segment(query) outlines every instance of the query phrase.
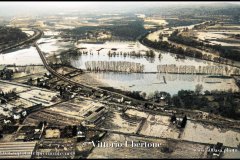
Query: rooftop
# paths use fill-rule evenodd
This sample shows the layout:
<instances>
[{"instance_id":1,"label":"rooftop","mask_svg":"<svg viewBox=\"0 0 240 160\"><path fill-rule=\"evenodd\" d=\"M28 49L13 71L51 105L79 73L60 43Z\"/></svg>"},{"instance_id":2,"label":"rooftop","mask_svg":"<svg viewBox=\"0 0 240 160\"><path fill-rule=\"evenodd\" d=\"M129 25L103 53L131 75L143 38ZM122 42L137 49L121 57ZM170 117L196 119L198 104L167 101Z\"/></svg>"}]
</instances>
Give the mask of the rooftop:
<instances>
[{"instance_id":1,"label":"rooftop","mask_svg":"<svg viewBox=\"0 0 240 160\"><path fill-rule=\"evenodd\" d=\"M30 159L32 157L31 152L33 152L35 148L36 144L36 142L7 142L3 143L0 143L0 151L1 149L0 155L0 159L10 159L8 158L14 159L18 158L25 159Z\"/></svg>"}]
</instances>

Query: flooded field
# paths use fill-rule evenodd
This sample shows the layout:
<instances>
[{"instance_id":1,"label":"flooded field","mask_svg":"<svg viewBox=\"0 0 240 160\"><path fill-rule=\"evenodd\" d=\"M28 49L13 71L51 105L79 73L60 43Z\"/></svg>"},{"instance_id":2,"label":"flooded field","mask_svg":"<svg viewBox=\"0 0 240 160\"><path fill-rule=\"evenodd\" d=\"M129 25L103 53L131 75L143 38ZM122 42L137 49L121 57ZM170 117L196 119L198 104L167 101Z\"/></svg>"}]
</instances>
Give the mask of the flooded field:
<instances>
[{"instance_id":1,"label":"flooded field","mask_svg":"<svg viewBox=\"0 0 240 160\"><path fill-rule=\"evenodd\" d=\"M35 48L36 47L30 47L28 48L20 49L16 51L13 51L9 53L4 54L0 54L0 64L9 64L24 65L41 64L41 65L43 64L41 59Z\"/></svg>"},{"instance_id":2,"label":"flooded field","mask_svg":"<svg viewBox=\"0 0 240 160\"><path fill-rule=\"evenodd\" d=\"M237 31L231 32L231 30L221 30L223 31L202 32L197 32L197 36L199 40L207 40L211 43L209 44L220 44L222 46L234 46L238 47L240 46L239 41L239 40L232 38L232 35L237 34L239 34L240 32L240 31L236 32Z\"/></svg>"},{"instance_id":3,"label":"flooded field","mask_svg":"<svg viewBox=\"0 0 240 160\"><path fill-rule=\"evenodd\" d=\"M148 94L152 93L157 90L159 91L163 91L167 92L171 94L177 94L178 91L182 89L189 90L195 90L195 86L198 84L202 84L203 88L203 91L208 90L210 91L215 90L226 90L226 91L230 89L234 91L239 91L234 79L232 78L227 79L219 78L211 78L206 75L176 74L168 74L160 73L154 74L148 73L150 74L134 73L129 74L127 73L101 72L103 73L90 73L91 76L103 83L107 84L112 87L115 87L119 89L131 91L140 91L145 92ZM164 78L165 76L166 83L164 83Z\"/></svg>"},{"instance_id":4,"label":"flooded field","mask_svg":"<svg viewBox=\"0 0 240 160\"><path fill-rule=\"evenodd\" d=\"M124 61L131 62L140 63L144 65L144 72L157 72L157 65L171 64L182 65L205 66L209 65L213 65L214 63L196 59L188 57L185 59L176 59L174 54L162 51L155 51L155 57L146 57L144 54L150 49L137 42L105 42L107 43L99 44L92 44L82 43L77 45L78 48L82 49L82 52L87 52L90 54L82 54L71 59L71 63L74 67L84 69L86 69L85 62L92 61ZM137 54L140 54L142 56L133 56L133 52ZM109 56L109 52L111 53L115 52L117 54L113 54L113 56ZM161 55L159 59L159 54L161 54ZM101 50L99 51L96 50ZM126 53L125 55L123 54Z\"/></svg>"},{"instance_id":5,"label":"flooded field","mask_svg":"<svg viewBox=\"0 0 240 160\"><path fill-rule=\"evenodd\" d=\"M227 36L222 34L218 32L197 32L197 35L200 40L212 40L220 38L220 39L225 38L227 38Z\"/></svg>"},{"instance_id":6,"label":"flooded field","mask_svg":"<svg viewBox=\"0 0 240 160\"><path fill-rule=\"evenodd\" d=\"M41 59L35 47L31 46L30 47L17 49L18 50L13 50L8 53L4 54L0 54L0 64L4 64L8 65L10 64L23 65L33 65L31 64L38 65L42 65L43 64ZM38 44L42 51L48 54L52 54L56 53L56 54L63 50L70 48L71 42L66 42L64 41L60 38L56 38L52 37L55 36L59 34L58 32L46 31L46 34L44 31L44 34L45 36L37 41ZM50 39L49 37L50 35Z\"/></svg>"},{"instance_id":7,"label":"flooded field","mask_svg":"<svg viewBox=\"0 0 240 160\"><path fill-rule=\"evenodd\" d=\"M179 90L184 89L194 90L197 84L203 84L203 90L229 90L238 91L238 88L235 83L234 79L208 78L208 75L176 74L172 74L158 73L157 66L160 65L166 65L174 64L178 66L183 65L188 65L197 67L202 66L206 66L219 65L215 63L188 57L185 59L176 59L174 54L162 51L154 51L155 57L147 57L146 52L151 50L138 42L130 41L118 41L102 43L74 43L70 41L67 42L61 38L57 38L58 32L54 32L49 29L38 42L39 46L43 52L45 52L47 57L54 54L58 55L61 51L66 50L74 46L78 48L80 52L88 52L88 54L81 54L72 57L68 57L72 66L77 68L86 69L86 62L95 61L130 62L144 64L143 71L144 73L122 73L112 72L90 73L91 77L92 77L106 86L111 86L119 89L131 91L140 91L145 92L148 94L154 92L155 90L168 92L171 94L176 94ZM28 48L21 49L9 53L0 55L0 64L14 64L19 65L42 64L42 62L35 48L33 46ZM233 67L229 67L229 71L233 69ZM164 78L166 79L166 83L164 83ZM108 56L110 52L112 55Z\"/></svg>"},{"instance_id":8,"label":"flooded field","mask_svg":"<svg viewBox=\"0 0 240 160\"><path fill-rule=\"evenodd\" d=\"M62 40L64 39L58 38L41 38L38 42L39 46L43 52L48 53L46 54L51 54L56 53L57 55L60 51L70 49L72 45L71 44L73 43L69 42L66 42ZM52 34L54 34L53 32Z\"/></svg>"}]
</instances>

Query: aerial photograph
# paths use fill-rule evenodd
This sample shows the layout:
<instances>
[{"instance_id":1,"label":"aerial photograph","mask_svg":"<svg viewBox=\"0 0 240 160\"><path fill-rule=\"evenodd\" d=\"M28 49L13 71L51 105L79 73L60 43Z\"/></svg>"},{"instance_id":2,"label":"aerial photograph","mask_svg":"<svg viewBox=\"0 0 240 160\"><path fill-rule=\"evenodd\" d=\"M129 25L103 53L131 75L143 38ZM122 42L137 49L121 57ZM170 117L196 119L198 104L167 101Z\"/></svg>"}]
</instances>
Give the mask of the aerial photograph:
<instances>
[{"instance_id":1,"label":"aerial photograph","mask_svg":"<svg viewBox=\"0 0 240 160\"><path fill-rule=\"evenodd\" d=\"M101 1L72 1L46 2L36 1L8 2L0 2L0 159L114 159L176 159L240 159L240 2L223 1L219 2L183 1L131 1L127 2Z\"/></svg>"}]
</instances>

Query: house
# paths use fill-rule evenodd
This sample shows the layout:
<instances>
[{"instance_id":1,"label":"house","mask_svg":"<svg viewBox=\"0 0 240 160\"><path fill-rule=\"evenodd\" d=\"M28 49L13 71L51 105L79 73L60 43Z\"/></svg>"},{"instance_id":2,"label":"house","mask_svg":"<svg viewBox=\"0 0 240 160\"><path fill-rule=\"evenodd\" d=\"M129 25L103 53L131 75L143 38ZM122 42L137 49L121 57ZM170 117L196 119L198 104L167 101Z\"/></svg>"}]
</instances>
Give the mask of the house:
<instances>
[{"instance_id":1,"label":"house","mask_svg":"<svg viewBox=\"0 0 240 160\"><path fill-rule=\"evenodd\" d=\"M185 59L185 55L183 55L177 54L176 57L176 59Z\"/></svg>"},{"instance_id":2,"label":"house","mask_svg":"<svg viewBox=\"0 0 240 160\"><path fill-rule=\"evenodd\" d=\"M37 142L5 142L1 142L0 145L0 151L4 151L6 153L4 154L0 154L0 159L31 159L33 156L33 154L31 153L35 152L36 148L36 144ZM13 154L13 153L17 153L18 154Z\"/></svg>"},{"instance_id":3,"label":"house","mask_svg":"<svg viewBox=\"0 0 240 160\"><path fill-rule=\"evenodd\" d=\"M63 100L68 100L74 97L75 95L69 91L68 87L60 87L59 89L61 98L65 99Z\"/></svg>"},{"instance_id":4,"label":"house","mask_svg":"<svg viewBox=\"0 0 240 160\"><path fill-rule=\"evenodd\" d=\"M63 96L61 96L64 100L68 100L74 97L74 94L68 91L65 91L67 92L63 92L65 93L61 95Z\"/></svg>"},{"instance_id":5,"label":"house","mask_svg":"<svg viewBox=\"0 0 240 160\"><path fill-rule=\"evenodd\" d=\"M125 104L131 105L132 103L132 101L125 101Z\"/></svg>"},{"instance_id":6,"label":"house","mask_svg":"<svg viewBox=\"0 0 240 160\"><path fill-rule=\"evenodd\" d=\"M218 142L217 144L213 145L214 144L210 145L210 146L207 153L209 157L214 158L220 158L221 157L223 153L225 148L224 149L223 143Z\"/></svg>"},{"instance_id":7,"label":"house","mask_svg":"<svg viewBox=\"0 0 240 160\"><path fill-rule=\"evenodd\" d=\"M0 66L0 79L7 80L11 80L13 75L13 70L9 69L8 69L4 66Z\"/></svg>"},{"instance_id":8,"label":"house","mask_svg":"<svg viewBox=\"0 0 240 160\"><path fill-rule=\"evenodd\" d=\"M185 128L187 121L187 117L186 115L182 118L178 118L177 120L177 117L175 121L178 128Z\"/></svg>"},{"instance_id":9,"label":"house","mask_svg":"<svg viewBox=\"0 0 240 160\"><path fill-rule=\"evenodd\" d=\"M170 36L170 33L166 31L163 31L162 34L162 36L166 37Z\"/></svg>"},{"instance_id":10,"label":"house","mask_svg":"<svg viewBox=\"0 0 240 160\"><path fill-rule=\"evenodd\" d=\"M123 97L119 98L117 98L113 97L112 100L114 102L120 103L124 102L124 98Z\"/></svg>"},{"instance_id":11,"label":"house","mask_svg":"<svg viewBox=\"0 0 240 160\"><path fill-rule=\"evenodd\" d=\"M25 109L23 108L13 108L12 112L13 116L13 119L17 120L21 119L21 118L26 116L27 114Z\"/></svg>"},{"instance_id":12,"label":"house","mask_svg":"<svg viewBox=\"0 0 240 160\"><path fill-rule=\"evenodd\" d=\"M50 85L47 78L45 77L43 78L37 78L37 84L35 84L39 87L48 88L49 90L50 86Z\"/></svg>"},{"instance_id":13,"label":"house","mask_svg":"<svg viewBox=\"0 0 240 160\"><path fill-rule=\"evenodd\" d=\"M97 90L94 94L95 98L101 98L105 95L104 94L98 91Z\"/></svg>"},{"instance_id":14,"label":"house","mask_svg":"<svg viewBox=\"0 0 240 160\"><path fill-rule=\"evenodd\" d=\"M77 142L79 142L83 140L85 140L86 136L86 127L85 127L81 125L79 126L77 126L77 133L76 138L77 136Z\"/></svg>"},{"instance_id":15,"label":"house","mask_svg":"<svg viewBox=\"0 0 240 160\"><path fill-rule=\"evenodd\" d=\"M89 97L90 96L93 94L93 90L85 87L83 87L80 92L79 94L83 96Z\"/></svg>"},{"instance_id":16,"label":"house","mask_svg":"<svg viewBox=\"0 0 240 160\"><path fill-rule=\"evenodd\" d=\"M46 122L42 122L42 120L38 125L36 129L34 131L34 139L35 139L39 140L42 136L44 129L46 125Z\"/></svg>"},{"instance_id":17,"label":"house","mask_svg":"<svg viewBox=\"0 0 240 160\"><path fill-rule=\"evenodd\" d=\"M170 121L174 124L175 124L177 119L176 120L176 115L174 113L171 117L171 120Z\"/></svg>"},{"instance_id":18,"label":"house","mask_svg":"<svg viewBox=\"0 0 240 160\"><path fill-rule=\"evenodd\" d=\"M117 48L112 48L111 50L113 51L117 51Z\"/></svg>"},{"instance_id":19,"label":"house","mask_svg":"<svg viewBox=\"0 0 240 160\"><path fill-rule=\"evenodd\" d=\"M46 123L44 122L40 122L37 127L35 126L22 126L19 131L17 135L16 136L15 140L18 141L29 141L40 140L43 134L45 127Z\"/></svg>"},{"instance_id":20,"label":"house","mask_svg":"<svg viewBox=\"0 0 240 160\"><path fill-rule=\"evenodd\" d=\"M100 106L98 108L93 111L88 112L86 115L87 116L85 120L85 124L90 125L96 125L100 123L101 123L102 120L106 118L104 116L107 112L107 111L106 107Z\"/></svg>"},{"instance_id":21,"label":"house","mask_svg":"<svg viewBox=\"0 0 240 160\"><path fill-rule=\"evenodd\" d=\"M5 100L5 102L13 100L17 98L19 96L15 93L17 92L11 91L6 93L2 92L0 94L0 99L4 102Z\"/></svg>"}]
</instances>

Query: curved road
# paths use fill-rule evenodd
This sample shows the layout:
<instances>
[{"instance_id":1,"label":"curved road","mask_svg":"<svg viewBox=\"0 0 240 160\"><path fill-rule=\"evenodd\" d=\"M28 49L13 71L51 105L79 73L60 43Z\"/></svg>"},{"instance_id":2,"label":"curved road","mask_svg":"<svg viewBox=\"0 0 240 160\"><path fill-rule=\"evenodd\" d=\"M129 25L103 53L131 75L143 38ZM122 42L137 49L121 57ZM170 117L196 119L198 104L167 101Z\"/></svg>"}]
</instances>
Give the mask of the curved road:
<instances>
[{"instance_id":1,"label":"curved road","mask_svg":"<svg viewBox=\"0 0 240 160\"><path fill-rule=\"evenodd\" d=\"M141 104L145 104L146 103L154 105L160 107L162 110L163 111L164 108L158 105L160 104L146 101L139 100L123 95L123 94L111 91L88 85L79 83L72 80L59 73L50 67L46 59L46 58L36 42L34 42L33 46L36 47L38 54L39 52L40 58L41 58L43 63L47 70L55 76L64 81L69 83L70 84L78 86L83 87L90 89L101 91L105 91L109 94L118 96L123 97L129 100L131 100L137 102ZM183 111L183 109L178 110L180 109L173 108L175 109L171 109L180 112L178 111ZM135 107L135 109L147 110L143 108ZM197 112L193 111L192 111L186 110L189 112L193 113L193 115ZM228 122L233 122L227 119L223 118L224 120ZM160 112L162 111L153 111L156 112ZM240 122L238 121L233 121L236 122ZM161 112L163 113L165 113L165 112Z\"/></svg>"},{"instance_id":2,"label":"curved road","mask_svg":"<svg viewBox=\"0 0 240 160\"><path fill-rule=\"evenodd\" d=\"M125 98L129 100L130 100L143 104L147 103L147 101L138 100L127 96L122 94L118 93L103 89L96 87L95 87L88 85L79 83L72 80L68 78L67 78L61 74L57 72L49 66L48 62L47 62L46 58L36 42L33 45L37 50L39 54L41 59L42 59L43 63L47 70L55 76L62 80L71 84L79 86L84 87L91 89L100 91L104 91L110 94L120 96ZM159 106L159 104L155 103L151 103L157 106Z\"/></svg>"},{"instance_id":3,"label":"curved road","mask_svg":"<svg viewBox=\"0 0 240 160\"><path fill-rule=\"evenodd\" d=\"M33 29L34 31L34 35L29 38L28 39L18 43L10 46L6 48L0 50L0 53L2 53L6 51L14 48L19 47L28 43L30 43L34 42L40 38L41 38L42 34L43 36L43 31L42 31L38 29Z\"/></svg>"}]
</instances>

